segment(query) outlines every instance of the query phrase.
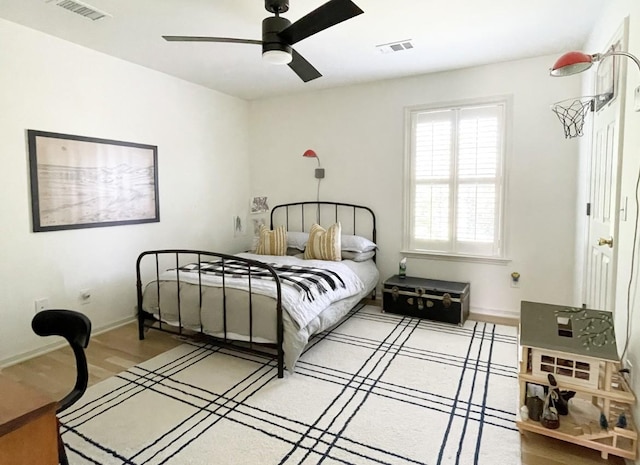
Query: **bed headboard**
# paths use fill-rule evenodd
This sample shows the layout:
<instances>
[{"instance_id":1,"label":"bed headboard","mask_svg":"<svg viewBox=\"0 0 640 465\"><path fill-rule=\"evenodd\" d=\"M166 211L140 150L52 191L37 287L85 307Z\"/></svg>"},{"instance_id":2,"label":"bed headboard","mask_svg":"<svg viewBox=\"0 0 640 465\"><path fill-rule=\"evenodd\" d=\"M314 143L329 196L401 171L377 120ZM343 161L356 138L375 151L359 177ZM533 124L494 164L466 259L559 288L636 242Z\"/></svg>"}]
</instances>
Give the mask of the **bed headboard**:
<instances>
[{"instance_id":1,"label":"bed headboard","mask_svg":"<svg viewBox=\"0 0 640 465\"><path fill-rule=\"evenodd\" d=\"M313 224L318 223L325 228L339 221L342 227L342 233L362 236L376 243L376 220L375 215L369 207L346 203L323 201L307 201L276 205L271 211L270 222L271 230L274 226L284 225L288 231L309 231Z\"/></svg>"}]
</instances>

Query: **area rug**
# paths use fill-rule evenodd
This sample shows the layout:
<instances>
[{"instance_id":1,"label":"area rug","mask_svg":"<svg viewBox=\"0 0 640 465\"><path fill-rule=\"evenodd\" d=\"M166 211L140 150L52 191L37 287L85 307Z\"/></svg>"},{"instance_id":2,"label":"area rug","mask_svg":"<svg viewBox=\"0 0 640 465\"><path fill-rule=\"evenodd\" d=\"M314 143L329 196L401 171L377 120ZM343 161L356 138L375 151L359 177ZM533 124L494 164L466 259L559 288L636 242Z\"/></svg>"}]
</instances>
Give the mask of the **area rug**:
<instances>
[{"instance_id":1,"label":"area rug","mask_svg":"<svg viewBox=\"0 0 640 465\"><path fill-rule=\"evenodd\" d=\"M352 312L339 325L313 339L293 372L278 380L273 360L192 342L184 344L90 388L80 402L61 417L63 437L71 464L208 464L321 464L483 464L520 464L520 438L514 422L518 396L516 328L469 321L463 327L383 313L379 307L367 306Z\"/></svg>"}]
</instances>

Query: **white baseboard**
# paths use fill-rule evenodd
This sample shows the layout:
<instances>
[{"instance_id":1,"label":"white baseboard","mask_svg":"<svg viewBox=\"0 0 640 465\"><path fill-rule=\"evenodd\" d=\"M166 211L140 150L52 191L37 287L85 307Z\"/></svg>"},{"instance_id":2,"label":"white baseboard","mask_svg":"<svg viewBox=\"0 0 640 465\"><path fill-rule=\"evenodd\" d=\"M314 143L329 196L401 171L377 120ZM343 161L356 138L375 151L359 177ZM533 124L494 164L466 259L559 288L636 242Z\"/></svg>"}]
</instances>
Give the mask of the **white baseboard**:
<instances>
[{"instance_id":1,"label":"white baseboard","mask_svg":"<svg viewBox=\"0 0 640 465\"><path fill-rule=\"evenodd\" d=\"M490 317L494 317L515 319L519 320L520 316L520 310L505 310L491 309L476 307L472 307L469 312L475 315L485 315Z\"/></svg>"},{"instance_id":2,"label":"white baseboard","mask_svg":"<svg viewBox=\"0 0 640 465\"><path fill-rule=\"evenodd\" d=\"M520 310L506 310L490 309L478 307L473 307L469 309L471 314L478 315L484 315L490 317L504 318L513 319L519 320L520 316ZM379 305L382 306L382 292L377 292L376 296L375 301L375 305ZM370 299L371 302L374 302L374 299Z\"/></svg>"},{"instance_id":3,"label":"white baseboard","mask_svg":"<svg viewBox=\"0 0 640 465\"><path fill-rule=\"evenodd\" d=\"M137 320L137 316L131 316L103 326L93 331L92 332L92 337L120 327L135 321Z\"/></svg>"},{"instance_id":4,"label":"white baseboard","mask_svg":"<svg viewBox=\"0 0 640 465\"><path fill-rule=\"evenodd\" d=\"M64 340L58 340L57 342L51 343L29 351L3 359L0 359L0 369L8 367L64 347L68 346L68 343ZM97 328L92 329L92 337L125 325L137 320L135 316L131 316Z\"/></svg>"}]
</instances>

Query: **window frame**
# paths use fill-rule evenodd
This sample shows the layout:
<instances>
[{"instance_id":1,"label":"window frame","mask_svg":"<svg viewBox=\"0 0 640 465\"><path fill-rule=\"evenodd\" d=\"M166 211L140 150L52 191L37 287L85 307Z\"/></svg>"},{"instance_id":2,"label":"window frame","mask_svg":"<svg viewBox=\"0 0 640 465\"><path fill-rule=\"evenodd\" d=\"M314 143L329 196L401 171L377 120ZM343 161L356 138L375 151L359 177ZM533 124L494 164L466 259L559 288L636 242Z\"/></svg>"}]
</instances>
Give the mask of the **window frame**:
<instances>
[{"instance_id":1,"label":"window frame","mask_svg":"<svg viewBox=\"0 0 640 465\"><path fill-rule=\"evenodd\" d=\"M482 262L508 262L507 254L506 225L507 185L507 166L510 150L512 99L512 95L501 95L486 98L468 99L450 102L442 102L435 104L427 104L405 107L405 143L404 166L403 201L403 240L402 253L408 256L438 258L450 260L458 260ZM414 142L413 125L414 117L423 112L432 112L456 110L481 106L502 106L501 158L498 163L497 184L500 192L496 200L497 216L497 224L496 229L497 241L494 241L493 253L489 254L479 253L469 250L462 251L452 249L455 242L450 240L455 236L455 222L451 223L450 239L446 241L447 247L421 248L411 246L416 242L412 239L414 192L417 184L413 175L413 164ZM454 205L455 195L451 195L449 204ZM456 147L455 154L456 162L459 155ZM457 212L453 211L450 216L455 217Z\"/></svg>"}]
</instances>

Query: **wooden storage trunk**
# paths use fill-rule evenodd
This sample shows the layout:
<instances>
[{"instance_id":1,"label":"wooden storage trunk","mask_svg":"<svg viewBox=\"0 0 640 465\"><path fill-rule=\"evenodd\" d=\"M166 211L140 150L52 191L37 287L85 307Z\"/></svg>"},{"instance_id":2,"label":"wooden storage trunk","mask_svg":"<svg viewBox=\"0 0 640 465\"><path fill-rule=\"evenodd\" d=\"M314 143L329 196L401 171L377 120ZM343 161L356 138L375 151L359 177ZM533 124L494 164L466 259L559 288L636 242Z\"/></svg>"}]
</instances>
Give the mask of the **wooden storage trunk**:
<instances>
[{"instance_id":1,"label":"wooden storage trunk","mask_svg":"<svg viewBox=\"0 0 640 465\"><path fill-rule=\"evenodd\" d=\"M397 274L384 282L383 295L383 307L385 312L400 314L461 325L465 322L469 314L470 284L465 283L427 279L407 276L402 280Z\"/></svg>"}]
</instances>

